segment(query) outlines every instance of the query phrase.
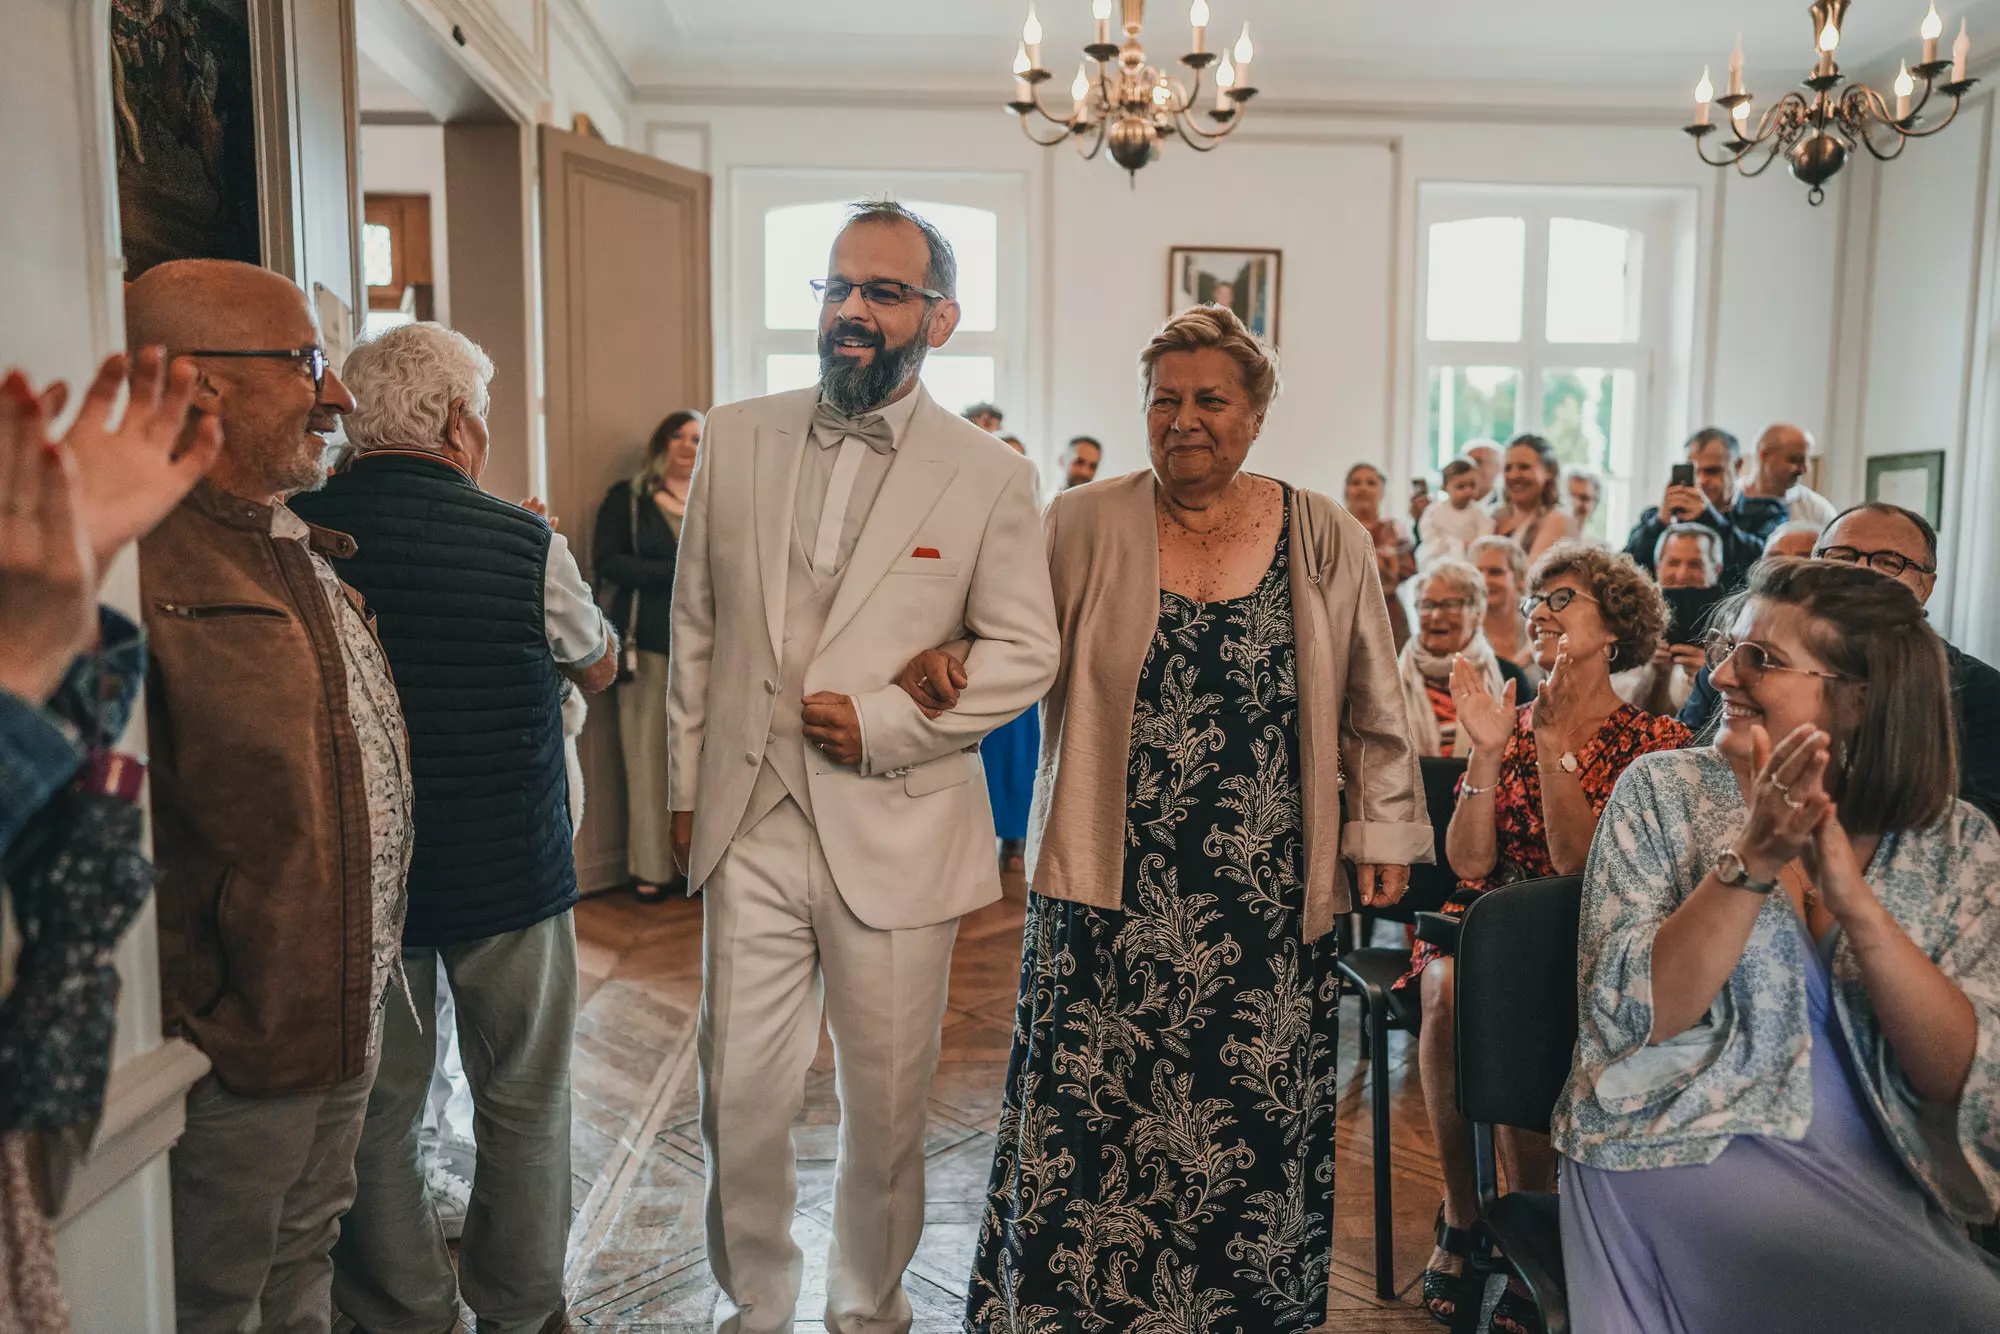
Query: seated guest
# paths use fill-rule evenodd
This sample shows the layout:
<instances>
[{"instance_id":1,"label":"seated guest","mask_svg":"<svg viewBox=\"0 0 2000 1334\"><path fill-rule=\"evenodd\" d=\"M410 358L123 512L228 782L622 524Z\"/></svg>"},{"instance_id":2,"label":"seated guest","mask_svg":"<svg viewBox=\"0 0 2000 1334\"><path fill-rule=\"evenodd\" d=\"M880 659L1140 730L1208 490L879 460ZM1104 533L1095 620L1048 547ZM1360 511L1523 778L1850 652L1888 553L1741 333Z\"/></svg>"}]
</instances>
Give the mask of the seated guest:
<instances>
[{"instance_id":1,"label":"seated guest","mask_svg":"<svg viewBox=\"0 0 2000 1334\"><path fill-rule=\"evenodd\" d=\"M376 1068L391 985L398 973L412 823L405 725L388 667L358 595L338 581L328 558L353 552L352 538L306 524L285 501L323 482L326 437L356 405L322 351L309 299L289 279L249 264L191 259L154 266L126 288L127 341L178 349L199 367L195 409L220 421L224 447L202 482L140 545L139 575L148 646L147 711L164 1025L207 1055L213 1071L188 1093L185 1128L171 1155L176 1328L189 1334L250 1329L328 1330L331 1246L355 1193L354 1154Z\"/></svg>"},{"instance_id":2,"label":"seated guest","mask_svg":"<svg viewBox=\"0 0 2000 1334\"><path fill-rule=\"evenodd\" d=\"M1429 564L1419 577L1418 630L1399 655L1399 668L1413 742L1420 756L1460 756L1456 706L1450 691L1454 663L1462 657L1471 663L1497 697L1512 683L1518 700L1533 700L1535 690L1520 667L1496 657L1480 629L1485 614L1486 584L1479 570L1463 561L1446 559Z\"/></svg>"},{"instance_id":3,"label":"seated guest","mask_svg":"<svg viewBox=\"0 0 2000 1334\"><path fill-rule=\"evenodd\" d=\"M1689 732L1674 720L1646 714L1618 698L1609 678L1650 659L1667 617L1659 591L1628 558L1589 544L1569 543L1553 549L1535 570L1529 594L1535 638L1554 653L1551 669L1532 705L1517 707L1514 687L1496 693L1472 662L1461 658L1451 674L1460 735L1471 742L1468 768L1448 833L1447 852L1461 886L1444 911L1460 914L1483 892L1519 881L1582 871L1599 817L1621 774L1638 755L1689 744ZM1446 1186L1435 1249L1423 1277L1423 1299L1434 1317L1448 1322L1463 1301L1478 1302L1484 1276L1464 1274L1477 1214L1469 1127L1458 1111L1455 1088L1455 965L1433 945L1420 941L1401 987L1420 981L1423 1016L1418 1048L1426 1104ZM1512 1189L1553 1190L1554 1163L1545 1138L1502 1129L1501 1141ZM1510 1289L1492 1315L1493 1329L1516 1334L1540 1327L1525 1293Z\"/></svg>"},{"instance_id":4,"label":"seated guest","mask_svg":"<svg viewBox=\"0 0 2000 1334\"><path fill-rule=\"evenodd\" d=\"M1744 487L1745 495L1779 500L1784 504L1791 521L1811 524L1816 531L1835 517L1835 508L1829 500L1803 483L1814 441L1810 433L1796 426L1781 423L1769 426L1759 438L1754 465L1755 473Z\"/></svg>"},{"instance_id":5,"label":"seated guest","mask_svg":"<svg viewBox=\"0 0 2000 1334\"><path fill-rule=\"evenodd\" d=\"M1064 471L1064 491L1087 484L1095 479L1102 460L1102 447L1100 442L1088 435L1080 435L1071 439L1063 450L1060 461Z\"/></svg>"},{"instance_id":6,"label":"seated guest","mask_svg":"<svg viewBox=\"0 0 2000 1334\"><path fill-rule=\"evenodd\" d=\"M610 614L622 644L624 671L616 695L627 798L627 866L640 902L660 902L677 873L672 854L666 789L667 681L672 632L672 600L680 536L705 422L700 412L677 411L668 415L654 431L637 473L611 486L596 516L591 554L595 579L613 586Z\"/></svg>"},{"instance_id":7,"label":"seated guest","mask_svg":"<svg viewBox=\"0 0 2000 1334\"><path fill-rule=\"evenodd\" d=\"M1648 664L1616 680L1620 693L1648 713L1675 716L1686 702L1705 663L1698 625L1712 605L1722 569L1722 544L1717 533L1698 524L1675 524L1663 533L1654 553L1657 579L1669 605L1669 628Z\"/></svg>"},{"instance_id":8,"label":"seated guest","mask_svg":"<svg viewBox=\"0 0 2000 1334\"><path fill-rule=\"evenodd\" d=\"M1408 616L1397 590L1416 573L1415 544L1406 526L1398 519L1381 511L1386 477L1371 463L1354 464L1347 474L1344 489L1344 505L1369 533L1373 542L1381 588L1386 604L1395 644L1399 650L1409 636Z\"/></svg>"},{"instance_id":9,"label":"seated guest","mask_svg":"<svg viewBox=\"0 0 2000 1334\"><path fill-rule=\"evenodd\" d=\"M1744 494L1736 474L1741 445L1733 434L1710 426L1696 433L1687 443L1686 454L1696 473L1696 487L1667 486L1660 505L1646 509L1627 542L1626 552L1650 572L1661 535L1674 523L1696 523L1714 530L1723 542L1724 562L1720 586L1732 592L1744 586L1750 566L1763 556L1766 539L1788 516L1783 500Z\"/></svg>"},{"instance_id":10,"label":"seated guest","mask_svg":"<svg viewBox=\"0 0 2000 1334\"><path fill-rule=\"evenodd\" d=\"M1526 433L1513 440L1506 450L1503 477L1505 504L1496 514L1494 534L1514 540L1531 566L1557 542L1581 535L1571 515L1561 504L1558 485L1562 469L1552 446L1541 436Z\"/></svg>"},{"instance_id":11,"label":"seated guest","mask_svg":"<svg viewBox=\"0 0 2000 1334\"><path fill-rule=\"evenodd\" d=\"M1531 683L1539 683L1544 673L1521 606L1527 580L1527 561L1522 549L1510 539L1493 535L1472 542L1469 560L1481 573L1486 587L1485 610L1482 632L1498 658L1522 669Z\"/></svg>"},{"instance_id":12,"label":"seated guest","mask_svg":"<svg viewBox=\"0 0 2000 1334\"><path fill-rule=\"evenodd\" d=\"M359 1188L335 1249L334 1305L362 1330L449 1330L462 1295L484 1325L529 1330L555 1327L564 1315L563 1265L571 1212L569 1065L579 982L571 910L577 898L560 698L565 677L590 693L610 686L618 662L613 637L562 537L539 515L479 490L488 455L489 358L463 336L433 323L409 323L358 346L345 365L359 403L346 425L353 458L320 492L297 501L301 513L354 536L338 568L374 610L412 738L416 835L401 956L413 1005L391 1006L355 1163ZM418 1140L437 1047L418 1017L433 1014L440 961L452 993L473 1102L477 1156L457 1272L428 1199Z\"/></svg>"},{"instance_id":13,"label":"seated guest","mask_svg":"<svg viewBox=\"0 0 2000 1334\"><path fill-rule=\"evenodd\" d=\"M1567 469L1564 475L1569 507L1576 533L1580 536L1587 532L1590 521L1599 508L1602 498L1602 478L1592 469L1578 466Z\"/></svg>"},{"instance_id":14,"label":"seated guest","mask_svg":"<svg viewBox=\"0 0 2000 1334\"><path fill-rule=\"evenodd\" d=\"M1823 525L1809 520L1792 520L1782 525L1773 532L1765 547L1765 557L1781 557L1810 558L1817 546L1819 534Z\"/></svg>"},{"instance_id":15,"label":"seated guest","mask_svg":"<svg viewBox=\"0 0 2000 1334\"><path fill-rule=\"evenodd\" d=\"M1563 1156L1562 1238L1573 1327L1599 1334L1805 1334L1828 1330L1991 1330L2000 1311L2000 1262L1971 1246L1964 1225L1993 1219L2000 1199L2000 837L1986 815L1958 800L1945 652L1907 586L1827 561L1777 560L1756 568L1748 601L1712 653L1729 712L1718 746L1641 758L1614 792L1591 852L1579 936L1582 995L1574 1067L1553 1119L1553 1140Z\"/></svg>"},{"instance_id":16,"label":"seated guest","mask_svg":"<svg viewBox=\"0 0 2000 1334\"><path fill-rule=\"evenodd\" d=\"M1493 531L1493 516L1477 502L1478 471L1469 459L1460 458L1447 463L1442 472L1443 501L1427 506L1418 522L1419 543L1418 554L1423 564L1439 560L1466 560L1473 544Z\"/></svg>"},{"instance_id":17,"label":"seated guest","mask_svg":"<svg viewBox=\"0 0 2000 1334\"><path fill-rule=\"evenodd\" d=\"M998 435L1004 420L1004 413L997 407L990 403L980 402L965 408L961 414L964 419L990 434Z\"/></svg>"}]
</instances>

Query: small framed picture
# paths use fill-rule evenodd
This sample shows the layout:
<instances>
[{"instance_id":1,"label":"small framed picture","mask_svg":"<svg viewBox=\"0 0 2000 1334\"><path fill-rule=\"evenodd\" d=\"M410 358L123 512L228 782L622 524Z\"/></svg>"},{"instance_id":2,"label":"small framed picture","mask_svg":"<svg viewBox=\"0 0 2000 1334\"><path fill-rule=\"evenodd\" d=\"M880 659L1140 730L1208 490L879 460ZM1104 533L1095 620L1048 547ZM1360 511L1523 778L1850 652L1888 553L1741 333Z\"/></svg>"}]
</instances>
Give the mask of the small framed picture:
<instances>
[{"instance_id":1,"label":"small framed picture","mask_svg":"<svg viewBox=\"0 0 2000 1334\"><path fill-rule=\"evenodd\" d=\"M1866 496L1869 502L1888 502L1920 514L1936 529L1941 529L1946 454L1941 451L1869 456L1866 460Z\"/></svg>"},{"instance_id":2,"label":"small framed picture","mask_svg":"<svg viewBox=\"0 0 2000 1334\"><path fill-rule=\"evenodd\" d=\"M1283 252L1276 249L1177 246L1170 249L1168 317L1195 306L1211 304L1229 306L1252 332L1274 347L1278 344Z\"/></svg>"}]
</instances>

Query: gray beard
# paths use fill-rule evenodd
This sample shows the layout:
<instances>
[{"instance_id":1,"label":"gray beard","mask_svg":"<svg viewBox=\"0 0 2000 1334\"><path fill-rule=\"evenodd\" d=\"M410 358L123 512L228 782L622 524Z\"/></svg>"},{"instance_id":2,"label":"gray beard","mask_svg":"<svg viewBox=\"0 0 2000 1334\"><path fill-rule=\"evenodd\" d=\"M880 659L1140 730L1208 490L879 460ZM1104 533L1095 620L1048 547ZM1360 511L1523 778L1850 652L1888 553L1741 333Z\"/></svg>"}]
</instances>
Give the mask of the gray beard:
<instances>
[{"instance_id":1,"label":"gray beard","mask_svg":"<svg viewBox=\"0 0 2000 1334\"><path fill-rule=\"evenodd\" d=\"M822 334L819 341L821 395L827 403L848 416L856 417L878 410L920 373L928 351L928 320L904 346L880 346L870 364L864 366L840 355L834 350L832 329Z\"/></svg>"}]
</instances>

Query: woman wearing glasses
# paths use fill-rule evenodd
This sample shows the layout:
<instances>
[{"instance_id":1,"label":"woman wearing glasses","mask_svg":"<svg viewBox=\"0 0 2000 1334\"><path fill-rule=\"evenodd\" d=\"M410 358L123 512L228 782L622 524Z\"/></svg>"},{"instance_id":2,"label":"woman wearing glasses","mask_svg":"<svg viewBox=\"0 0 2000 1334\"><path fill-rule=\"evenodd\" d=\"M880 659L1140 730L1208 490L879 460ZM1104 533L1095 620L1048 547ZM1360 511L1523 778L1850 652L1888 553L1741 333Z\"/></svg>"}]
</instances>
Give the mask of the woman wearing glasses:
<instances>
[{"instance_id":1,"label":"woman wearing glasses","mask_svg":"<svg viewBox=\"0 0 2000 1334\"><path fill-rule=\"evenodd\" d=\"M1612 1334L1672 1329L1771 1334L1838 1329L1991 1330L2000 1309L2000 1264L1971 1246L1963 1225L1992 1220L2000 1203L2000 837L1987 817L1956 797L1957 760L1944 649L1906 585L1838 562L1778 560L1757 567L1746 602L1711 655L1728 710L1717 746L1643 760L1617 789L1592 852L1579 933L1583 990L1575 1065L1554 1119L1554 1142L1567 1159L1561 1221L1574 1327Z\"/></svg>"},{"instance_id":2,"label":"woman wearing glasses","mask_svg":"<svg viewBox=\"0 0 2000 1334\"><path fill-rule=\"evenodd\" d=\"M1522 880L1582 872L1600 814L1625 768L1642 754L1687 746L1692 735L1677 721L1644 713L1618 697L1610 676L1649 661L1667 621L1662 594L1629 557L1574 541L1553 547L1532 572L1523 610L1549 673L1532 706L1518 706L1515 685L1497 693L1473 663L1461 656L1452 672L1452 692L1461 738L1470 743L1468 769L1446 840L1449 861L1462 883L1444 911L1459 915L1483 892ZM1477 1206L1468 1128L1457 1108L1455 1084L1455 961L1421 941L1400 987L1420 986L1423 1012L1419 1051L1426 1102L1446 1186L1435 1251L1423 1277L1424 1300L1435 1319L1449 1321L1461 1302L1478 1300L1480 1276L1465 1276ZM1546 1191L1554 1188L1554 1160L1544 1136L1501 1129L1500 1148L1513 1188ZM1507 1334L1541 1327L1526 1294L1511 1288L1495 1309L1493 1328Z\"/></svg>"},{"instance_id":3,"label":"woman wearing glasses","mask_svg":"<svg viewBox=\"0 0 2000 1334\"><path fill-rule=\"evenodd\" d=\"M1440 559L1428 565L1420 579L1417 604L1418 630L1399 654L1398 666L1412 737L1419 756L1464 756L1470 744L1459 735L1457 708L1451 689L1453 666L1461 658L1470 663L1496 699L1512 683L1521 701L1533 700L1534 688L1521 668L1497 656L1482 631L1487 599L1486 581L1480 570L1458 559Z\"/></svg>"}]
</instances>

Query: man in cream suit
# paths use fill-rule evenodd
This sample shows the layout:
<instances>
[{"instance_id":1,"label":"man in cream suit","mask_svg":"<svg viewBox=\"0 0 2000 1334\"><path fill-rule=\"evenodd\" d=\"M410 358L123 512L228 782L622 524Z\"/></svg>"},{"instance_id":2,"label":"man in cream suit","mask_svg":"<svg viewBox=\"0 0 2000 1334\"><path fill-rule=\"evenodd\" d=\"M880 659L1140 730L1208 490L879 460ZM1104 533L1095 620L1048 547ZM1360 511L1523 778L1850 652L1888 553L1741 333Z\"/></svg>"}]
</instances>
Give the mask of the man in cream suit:
<instances>
[{"instance_id":1,"label":"man in cream suit","mask_svg":"<svg viewBox=\"0 0 2000 1334\"><path fill-rule=\"evenodd\" d=\"M709 1263L720 1287L714 1327L725 1334L791 1330L803 1259L792 1239L797 1177L790 1135L824 1011L834 1039L842 1118L825 1322L836 1334L908 1330L913 1314L900 1280L923 1230L925 1102L936 1065L956 919L1000 896L992 821L975 749L980 737L1037 703L1055 675L1059 648L1031 463L933 402L917 379L926 353L947 342L959 319L951 247L929 224L891 203L858 204L833 248L820 321L821 386L723 407L711 413L685 519L677 574L669 695L672 838L692 888L704 890L704 985L698 1037ZM929 720L895 682L904 664L919 651L963 637L975 641L959 710Z\"/></svg>"}]
</instances>

